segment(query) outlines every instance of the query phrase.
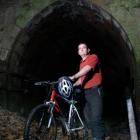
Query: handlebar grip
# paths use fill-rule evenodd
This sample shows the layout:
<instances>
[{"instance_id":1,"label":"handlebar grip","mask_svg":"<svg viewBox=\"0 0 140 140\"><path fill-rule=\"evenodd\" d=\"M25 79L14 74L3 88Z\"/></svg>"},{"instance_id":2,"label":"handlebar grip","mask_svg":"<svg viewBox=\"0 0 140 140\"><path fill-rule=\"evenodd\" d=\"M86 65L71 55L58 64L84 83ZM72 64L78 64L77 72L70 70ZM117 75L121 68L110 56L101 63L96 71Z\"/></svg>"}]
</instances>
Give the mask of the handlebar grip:
<instances>
[{"instance_id":1,"label":"handlebar grip","mask_svg":"<svg viewBox=\"0 0 140 140\"><path fill-rule=\"evenodd\" d=\"M34 85L42 85L42 82L35 82Z\"/></svg>"}]
</instances>

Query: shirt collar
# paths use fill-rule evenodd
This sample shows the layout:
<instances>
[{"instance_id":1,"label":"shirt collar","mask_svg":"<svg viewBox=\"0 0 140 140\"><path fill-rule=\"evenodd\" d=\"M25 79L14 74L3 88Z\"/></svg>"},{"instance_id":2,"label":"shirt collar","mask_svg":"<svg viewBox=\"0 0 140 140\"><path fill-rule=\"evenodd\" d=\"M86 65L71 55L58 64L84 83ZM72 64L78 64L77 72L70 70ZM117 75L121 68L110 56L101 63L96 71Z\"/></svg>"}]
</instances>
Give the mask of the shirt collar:
<instances>
[{"instance_id":1,"label":"shirt collar","mask_svg":"<svg viewBox=\"0 0 140 140\"><path fill-rule=\"evenodd\" d=\"M81 63L85 61L86 61L86 60L90 55L89 53L84 61L82 58L80 62L81 62Z\"/></svg>"}]
</instances>

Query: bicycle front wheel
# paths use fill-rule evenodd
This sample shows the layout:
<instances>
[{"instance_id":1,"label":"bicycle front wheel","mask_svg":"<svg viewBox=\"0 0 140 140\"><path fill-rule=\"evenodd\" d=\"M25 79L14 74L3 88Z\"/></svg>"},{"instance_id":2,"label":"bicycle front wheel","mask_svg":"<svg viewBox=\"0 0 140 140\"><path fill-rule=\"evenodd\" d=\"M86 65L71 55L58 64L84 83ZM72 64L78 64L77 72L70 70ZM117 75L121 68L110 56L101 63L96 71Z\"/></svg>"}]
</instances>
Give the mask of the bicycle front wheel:
<instances>
[{"instance_id":1,"label":"bicycle front wheel","mask_svg":"<svg viewBox=\"0 0 140 140\"><path fill-rule=\"evenodd\" d=\"M33 109L29 115L29 118L28 116L27 121L25 125L24 134L24 140L55 140L56 138L57 133L57 129L55 119L52 114L51 111L52 107L51 103L47 104L48 105L43 104L39 105Z\"/></svg>"}]
</instances>

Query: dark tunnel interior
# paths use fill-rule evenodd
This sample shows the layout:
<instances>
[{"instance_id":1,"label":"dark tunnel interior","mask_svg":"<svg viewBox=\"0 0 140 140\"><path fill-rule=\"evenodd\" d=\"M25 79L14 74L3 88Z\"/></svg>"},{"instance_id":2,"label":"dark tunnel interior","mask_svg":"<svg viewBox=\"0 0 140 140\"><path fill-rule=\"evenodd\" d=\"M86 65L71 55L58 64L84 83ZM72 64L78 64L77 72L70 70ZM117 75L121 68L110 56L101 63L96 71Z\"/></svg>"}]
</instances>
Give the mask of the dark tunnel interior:
<instances>
[{"instance_id":1,"label":"dark tunnel interior","mask_svg":"<svg viewBox=\"0 0 140 140\"><path fill-rule=\"evenodd\" d=\"M69 76L73 74L78 71L80 58L77 53L77 47L78 43L82 42L86 42L89 47L91 48L91 52L96 53L99 57L101 63L103 78L104 102L104 110L106 116L115 117L122 117L126 116L126 110L124 93L124 89L127 85L132 89L133 87L131 70L133 66L132 60L132 56L128 48L126 43L121 36L118 28L114 26L103 18L96 10L96 8L93 10L89 8L85 7L71 7L71 5L56 6L46 17L47 18L42 18L40 22L34 28L31 22L27 28L30 39L27 44L20 62L19 66L23 74L28 76L34 79L41 80L56 80L62 76ZM38 90L32 88L32 92L30 96L27 100L34 98L34 104L38 103L43 99L38 97Z\"/></svg>"}]
</instances>

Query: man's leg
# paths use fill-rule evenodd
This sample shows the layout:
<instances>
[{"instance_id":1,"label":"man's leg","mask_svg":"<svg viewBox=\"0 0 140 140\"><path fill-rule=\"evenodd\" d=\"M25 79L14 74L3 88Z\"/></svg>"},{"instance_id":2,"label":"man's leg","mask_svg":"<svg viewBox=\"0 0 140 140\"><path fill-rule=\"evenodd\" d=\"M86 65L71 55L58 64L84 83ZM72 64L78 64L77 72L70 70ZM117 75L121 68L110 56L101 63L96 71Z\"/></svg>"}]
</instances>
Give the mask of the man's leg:
<instances>
[{"instance_id":1,"label":"man's leg","mask_svg":"<svg viewBox=\"0 0 140 140\"><path fill-rule=\"evenodd\" d=\"M91 88L93 89L87 90L85 92L85 96L86 102L84 110L85 119L86 119L89 129L91 129L93 137L95 140L104 140L105 135L105 131L104 124L102 118L103 107L102 106L102 97L101 93L102 94L100 89L96 88Z\"/></svg>"}]
</instances>

